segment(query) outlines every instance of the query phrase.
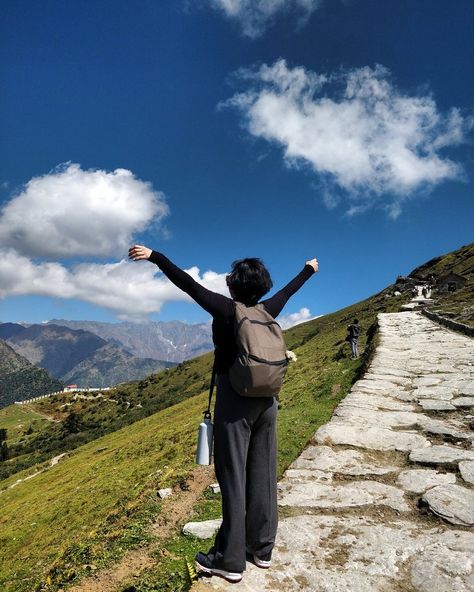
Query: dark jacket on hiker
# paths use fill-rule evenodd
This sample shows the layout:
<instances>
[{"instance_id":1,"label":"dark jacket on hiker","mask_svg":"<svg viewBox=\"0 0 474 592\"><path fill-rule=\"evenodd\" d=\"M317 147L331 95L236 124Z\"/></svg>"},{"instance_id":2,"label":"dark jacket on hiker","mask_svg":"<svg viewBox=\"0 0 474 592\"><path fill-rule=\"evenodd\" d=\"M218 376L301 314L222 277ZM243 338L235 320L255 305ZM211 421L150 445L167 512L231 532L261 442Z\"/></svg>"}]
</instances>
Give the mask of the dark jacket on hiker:
<instances>
[{"instance_id":1,"label":"dark jacket on hiker","mask_svg":"<svg viewBox=\"0 0 474 592\"><path fill-rule=\"evenodd\" d=\"M237 350L234 337L234 322L235 303L233 299L209 290L197 282L188 274L175 265L164 255L153 250L149 260L157 265L166 276L179 288L185 292L213 317L212 331L215 348L216 374L227 374L237 355ZM263 300L262 303L269 314L274 318L278 316L288 300L315 272L311 265L305 265L301 272L283 288L270 298ZM252 303L243 303L247 305Z\"/></svg>"},{"instance_id":2,"label":"dark jacket on hiker","mask_svg":"<svg viewBox=\"0 0 474 592\"><path fill-rule=\"evenodd\" d=\"M360 326L357 324L352 324L347 327L348 334L348 340L353 339L358 339L358 338L360 334Z\"/></svg>"}]
</instances>

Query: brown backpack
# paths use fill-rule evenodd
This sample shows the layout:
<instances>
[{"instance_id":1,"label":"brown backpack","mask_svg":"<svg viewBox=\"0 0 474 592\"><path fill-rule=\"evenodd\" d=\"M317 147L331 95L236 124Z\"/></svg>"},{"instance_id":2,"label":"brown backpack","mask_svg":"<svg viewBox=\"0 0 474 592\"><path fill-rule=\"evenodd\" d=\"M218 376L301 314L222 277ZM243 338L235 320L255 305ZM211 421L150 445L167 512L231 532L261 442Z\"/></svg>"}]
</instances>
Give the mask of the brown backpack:
<instances>
[{"instance_id":1,"label":"brown backpack","mask_svg":"<svg viewBox=\"0 0 474 592\"><path fill-rule=\"evenodd\" d=\"M237 302L235 312L235 336L238 353L237 357L229 372L229 378L233 389L241 395L250 397L277 396L282 386L288 363L286 356L286 347L280 326L265 309L263 304L248 307L241 303Z\"/></svg>"}]
</instances>

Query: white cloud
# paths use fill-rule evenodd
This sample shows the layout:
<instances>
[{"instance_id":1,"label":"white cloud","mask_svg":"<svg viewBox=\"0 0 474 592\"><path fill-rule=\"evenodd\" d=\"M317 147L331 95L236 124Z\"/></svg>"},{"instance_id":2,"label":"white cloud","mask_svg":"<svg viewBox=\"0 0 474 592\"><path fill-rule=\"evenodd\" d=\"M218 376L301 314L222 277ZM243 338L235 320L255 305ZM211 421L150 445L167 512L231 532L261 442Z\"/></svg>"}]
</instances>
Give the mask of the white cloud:
<instances>
[{"instance_id":1,"label":"white cloud","mask_svg":"<svg viewBox=\"0 0 474 592\"><path fill-rule=\"evenodd\" d=\"M310 311L307 307L302 307L298 312L278 317L278 322L283 329L287 329L301 323L316 319L323 315L312 316Z\"/></svg>"},{"instance_id":2,"label":"white cloud","mask_svg":"<svg viewBox=\"0 0 474 592\"><path fill-rule=\"evenodd\" d=\"M2 209L0 215L0 240L3 245L13 248L20 254L36 257L62 258L84 256L98 257L122 253L127 250L133 234L142 231L152 223L158 225L168 213L168 207L162 193L155 191L150 183L139 180L128 170L120 169L110 172L102 170L82 170L79 164L66 164L45 175L33 178L27 183L21 192L13 197Z\"/></svg>"},{"instance_id":3,"label":"white cloud","mask_svg":"<svg viewBox=\"0 0 474 592\"><path fill-rule=\"evenodd\" d=\"M23 295L39 295L57 298L77 299L114 311L120 318L143 319L152 312L159 312L166 301L191 301L186 294L177 288L151 263L122 260L109 263L93 262L95 258L110 255L121 256L133 242L133 234L153 225L157 227L169 211L162 193L154 190L150 183L139 180L128 170L120 169L110 172L99 170L84 171L78 164L67 164L45 175L31 179L20 193L12 198L4 207L0 215L0 298ZM224 274L207 271L201 275L199 267L192 267L187 271L195 280L214 291L228 295ZM86 261L74 266L63 264L62 259L79 256Z\"/></svg>"},{"instance_id":4,"label":"white cloud","mask_svg":"<svg viewBox=\"0 0 474 592\"><path fill-rule=\"evenodd\" d=\"M309 17L321 4L323 0L209 0L211 5L225 14L228 18L238 21L242 29L243 34L251 38L255 38L261 35L264 31L273 21L279 13L290 12L296 13L300 24L303 24Z\"/></svg>"},{"instance_id":5,"label":"white cloud","mask_svg":"<svg viewBox=\"0 0 474 592\"><path fill-rule=\"evenodd\" d=\"M292 166L308 166L318 175L325 203L333 208L343 196L350 201L349 214L363 211L382 200L393 218L400 214L402 201L419 190L430 188L443 181L460 178L463 174L460 165L449 158L440 154L441 149L464 142L467 130L471 127L474 120L463 118L458 109L453 108L445 115L441 114L431 96L408 96L397 89L391 81L388 70L381 66L360 68L328 76L316 74L302 67L291 68L281 59L269 66L265 64L256 70L241 70L239 76L250 87L246 91L235 95L222 105L235 107L243 114L245 126L252 135L280 145L283 149L286 163Z\"/></svg>"},{"instance_id":6,"label":"white cloud","mask_svg":"<svg viewBox=\"0 0 474 592\"><path fill-rule=\"evenodd\" d=\"M58 263L47 262L36 264L29 259L11 250L0 251L0 298L31 294L62 298L75 298L114 311L121 318L140 319L153 312L158 312L166 301L191 301L186 294L177 288L151 263L122 261L108 264L84 263L70 269ZM229 296L225 280L226 275L208 271L201 275L198 267L192 267L188 272L194 279L207 288Z\"/></svg>"}]
</instances>

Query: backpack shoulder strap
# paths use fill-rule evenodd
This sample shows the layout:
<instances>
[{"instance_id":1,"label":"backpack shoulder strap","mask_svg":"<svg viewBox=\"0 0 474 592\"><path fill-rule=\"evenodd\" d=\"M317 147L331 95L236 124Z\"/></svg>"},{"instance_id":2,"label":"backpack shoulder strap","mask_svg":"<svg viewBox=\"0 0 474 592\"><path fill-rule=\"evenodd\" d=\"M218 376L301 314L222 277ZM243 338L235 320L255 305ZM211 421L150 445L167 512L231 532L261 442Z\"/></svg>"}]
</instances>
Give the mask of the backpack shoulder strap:
<instances>
[{"instance_id":1,"label":"backpack shoulder strap","mask_svg":"<svg viewBox=\"0 0 474 592\"><path fill-rule=\"evenodd\" d=\"M210 387L209 394L208 406L206 411L204 413L204 417L207 419L211 419L212 416L211 411L211 403L213 392L215 386L216 368L216 362L214 357L214 361L212 371Z\"/></svg>"}]
</instances>

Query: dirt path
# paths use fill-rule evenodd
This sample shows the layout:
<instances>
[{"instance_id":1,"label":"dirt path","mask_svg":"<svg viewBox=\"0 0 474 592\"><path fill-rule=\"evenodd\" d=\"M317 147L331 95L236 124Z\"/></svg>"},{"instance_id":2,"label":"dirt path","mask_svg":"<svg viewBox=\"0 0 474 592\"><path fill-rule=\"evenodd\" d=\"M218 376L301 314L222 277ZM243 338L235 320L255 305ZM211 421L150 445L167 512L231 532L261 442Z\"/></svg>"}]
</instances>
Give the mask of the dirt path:
<instances>
[{"instance_id":1,"label":"dirt path","mask_svg":"<svg viewBox=\"0 0 474 592\"><path fill-rule=\"evenodd\" d=\"M139 576L142 571L155 565L156 561L151 557L151 553L160 548L161 542L175 533L179 532L183 524L187 521L198 498L209 485L215 481L213 467L198 466L194 468L187 477L184 490L178 486L174 488L171 496L163 500L162 510L157 520L151 527L151 532L154 537L153 543L147 547L143 547L126 552L120 561L108 568L96 571L76 585L67 588L67 592L117 592L123 585L128 583L135 577Z\"/></svg>"},{"instance_id":2,"label":"dirt path","mask_svg":"<svg viewBox=\"0 0 474 592\"><path fill-rule=\"evenodd\" d=\"M69 454L67 453L61 453L50 460L49 466L28 476L17 480L11 485L5 489L0 492L0 494L6 491L15 487L19 484L23 482L31 479L41 474L57 464L63 458Z\"/></svg>"}]
</instances>

